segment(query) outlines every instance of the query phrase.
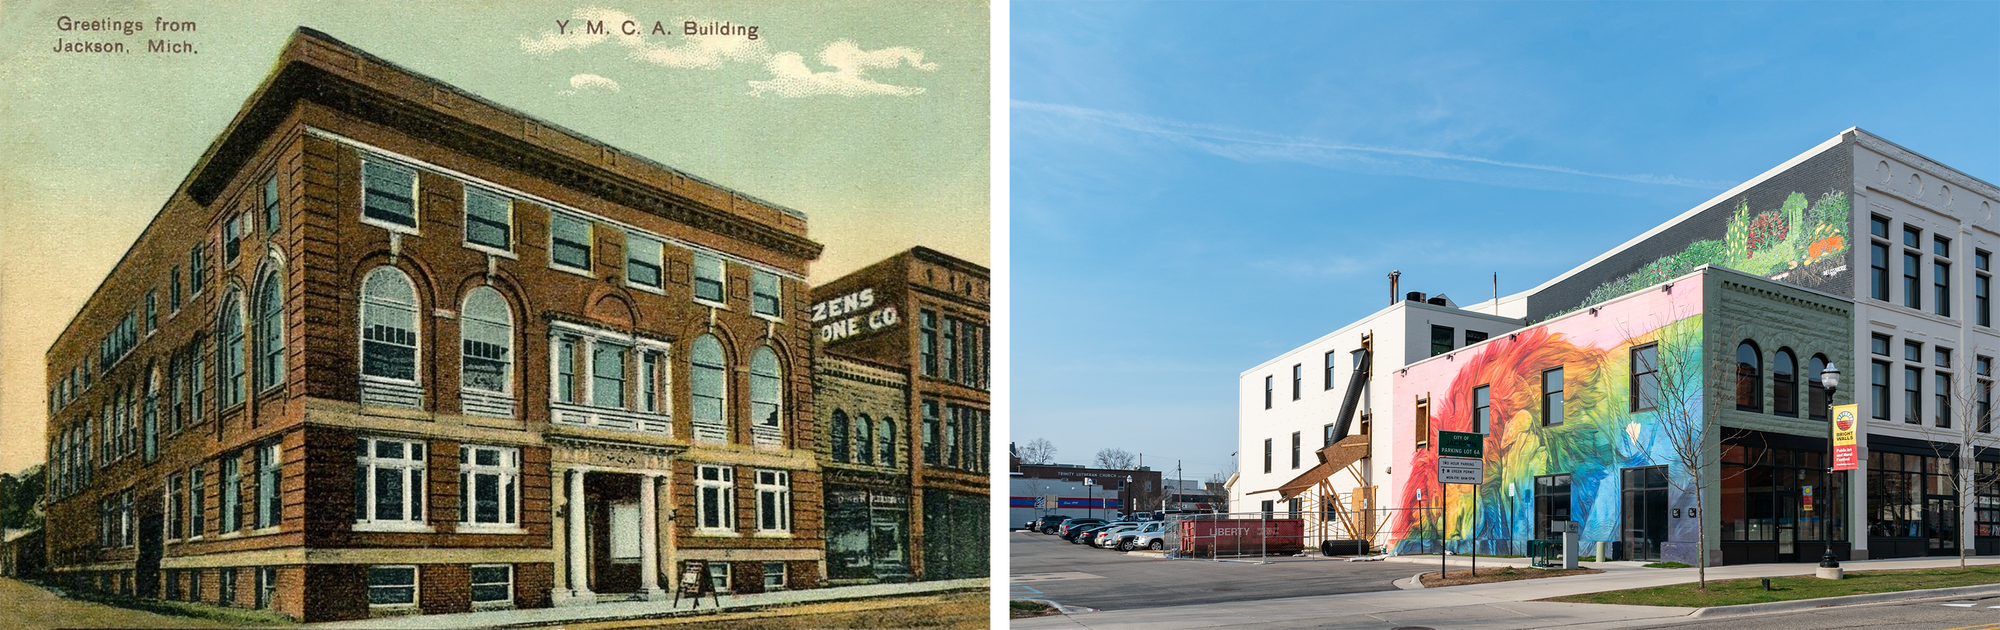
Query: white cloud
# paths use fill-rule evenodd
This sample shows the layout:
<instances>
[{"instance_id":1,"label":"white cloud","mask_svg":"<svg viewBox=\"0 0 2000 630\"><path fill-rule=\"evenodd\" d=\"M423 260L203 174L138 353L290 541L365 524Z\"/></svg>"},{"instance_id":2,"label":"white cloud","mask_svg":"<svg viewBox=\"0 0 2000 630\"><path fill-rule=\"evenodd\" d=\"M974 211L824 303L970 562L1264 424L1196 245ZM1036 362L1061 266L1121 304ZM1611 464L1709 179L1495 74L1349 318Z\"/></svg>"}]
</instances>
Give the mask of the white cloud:
<instances>
[{"instance_id":1,"label":"white cloud","mask_svg":"<svg viewBox=\"0 0 2000 630\"><path fill-rule=\"evenodd\" d=\"M1055 114L1075 119L1149 134L1229 159L1246 162L1298 162L1346 170L1488 183L1535 188L1567 188L1549 176L1569 176L1643 184L1677 186L1704 189L1727 189L1731 184L1648 174L1629 175L1592 172L1560 166L1514 162L1430 150L1334 143L1308 137L1297 137L1074 106L1016 100L1011 103L1013 108ZM1513 175L1480 173L1478 167L1498 167Z\"/></svg>"},{"instance_id":2,"label":"white cloud","mask_svg":"<svg viewBox=\"0 0 2000 630\"><path fill-rule=\"evenodd\" d=\"M871 79L865 74L870 70L899 68L904 65L923 71L936 71L938 64L924 62L922 51L907 47L898 46L869 51L862 49L852 41L842 39L827 45L817 56L820 63L834 70L817 73L810 69L798 53L788 52L777 54L766 65L773 75L771 80L750 82L751 94L760 96L767 93L793 98L826 94L852 97L870 95L911 96L924 93L926 88L891 85Z\"/></svg>"},{"instance_id":3,"label":"white cloud","mask_svg":"<svg viewBox=\"0 0 2000 630\"><path fill-rule=\"evenodd\" d=\"M565 94L575 94L592 90L616 93L621 91L622 87L618 81L600 75L584 73L575 75L569 79L569 83L572 89L561 92Z\"/></svg>"}]
</instances>

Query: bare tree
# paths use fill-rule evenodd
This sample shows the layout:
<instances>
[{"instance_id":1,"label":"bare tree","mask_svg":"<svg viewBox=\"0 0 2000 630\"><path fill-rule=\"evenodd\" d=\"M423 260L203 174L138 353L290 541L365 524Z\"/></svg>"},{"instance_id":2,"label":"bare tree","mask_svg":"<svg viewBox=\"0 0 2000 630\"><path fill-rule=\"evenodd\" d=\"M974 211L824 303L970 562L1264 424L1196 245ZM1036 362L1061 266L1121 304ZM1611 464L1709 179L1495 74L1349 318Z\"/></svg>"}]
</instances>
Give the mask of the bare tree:
<instances>
[{"instance_id":1,"label":"bare tree","mask_svg":"<svg viewBox=\"0 0 2000 630\"><path fill-rule=\"evenodd\" d=\"M1633 392L1636 405L1642 408L1650 402L1655 408L1655 417L1669 446L1668 459L1686 474L1677 477L1669 469L1668 482L1684 493L1692 496L1697 509L1705 509L1706 482L1704 472L1710 466L1717 466L1718 483L1727 473L1711 455L1711 443L1718 457L1723 436L1715 435L1711 441L1710 428L1721 431L1719 410L1725 401L1704 401L1706 367L1711 365L1717 377L1733 383L1738 369L1733 353L1720 350L1727 344L1703 346L1707 337L1698 331L1676 335L1669 331L1675 324L1660 329L1661 343L1655 345L1651 358L1657 364L1649 366L1643 365L1647 357L1640 355L1638 369L1654 367L1657 386L1648 388L1641 382L1640 391ZM1706 569L1709 562L1706 527L1697 525L1697 562L1699 587L1706 591ZM1745 338L1741 335L1722 334L1714 337L1721 339ZM1680 325L1702 326L1699 321ZM1716 355L1709 360L1702 360L1708 354Z\"/></svg>"},{"instance_id":2,"label":"bare tree","mask_svg":"<svg viewBox=\"0 0 2000 630\"><path fill-rule=\"evenodd\" d=\"M1016 450L1021 464L1038 465L1054 463L1057 449L1051 442L1043 438L1036 438Z\"/></svg>"},{"instance_id":3,"label":"bare tree","mask_svg":"<svg viewBox=\"0 0 2000 630\"><path fill-rule=\"evenodd\" d=\"M1918 403L1930 402L1929 417L1905 418L1916 422L1900 426L1921 435L1940 460L1952 462L1950 474L1939 477L1950 494L1957 498L1951 531L1959 550L1961 568L1966 567L1964 537L1960 529L1977 507L1977 490L2000 482L2000 466L1991 467L1982 472L1977 462L1977 454L1995 445L1990 411L1991 361L1978 358L1969 352L1956 357L1938 356L1938 370L1932 373L1933 400Z\"/></svg>"},{"instance_id":4,"label":"bare tree","mask_svg":"<svg viewBox=\"0 0 2000 630\"><path fill-rule=\"evenodd\" d=\"M1136 457L1130 452L1116 448L1103 448L1095 456L1096 467L1107 469L1131 469L1135 467Z\"/></svg>"}]
</instances>

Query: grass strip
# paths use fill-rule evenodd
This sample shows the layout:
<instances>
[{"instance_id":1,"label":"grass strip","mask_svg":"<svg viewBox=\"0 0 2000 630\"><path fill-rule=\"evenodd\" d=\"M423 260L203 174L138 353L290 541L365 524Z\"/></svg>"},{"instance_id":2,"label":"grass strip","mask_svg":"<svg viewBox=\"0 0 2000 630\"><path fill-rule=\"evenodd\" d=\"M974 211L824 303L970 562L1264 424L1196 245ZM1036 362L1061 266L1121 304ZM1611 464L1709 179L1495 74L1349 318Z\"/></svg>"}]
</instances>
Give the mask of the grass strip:
<instances>
[{"instance_id":1,"label":"grass strip","mask_svg":"<svg viewBox=\"0 0 2000 630\"><path fill-rule=\"evenodd\" d=\"M1511 567L1480 569L1476 575L1468 570L1456 570L1445 573L1442 577L1436 572L1424 574L1421 579L1423 585L1427 588L1498 582L1588 574L1603 573L1603 570L1582 568L1570 570L1555 569L1521 568Z\"/></svg>"},{"instance_id":2,"label":"grass strip","mask_svg":"<svg viewBox=\"0 0 2000 630\"><path fill-rule=\"evenodd\" d=\"M38 586L51 591L64 598L165 615L207 620L230 626L252 626L259 627L282 626L297 626L298 622L286 616L271 612L249 609L243 609L176 601L138 598L104 593L88 589L73 589L45 582L35 582Z\"/></svg>"},{"instance_id":3,"label":"grass strip","mask_svg":"<svg viewBox=\"0 0 2000 630\"><path fill-rule=\"evenodd\" d=\"M1694 583L1553 597L1539 601L1684 607L1706 607L1796 600L2000 583L2000 564L1987 566L1847 572L1843 580L1827 580L1808 575L1769 578L1773 590L1763 590L1760 578L1710 580L1705 591Z\"/></svg>"},{"instance_id":4,"label":"grass strip","mask_svg":"<svg viewBox=\"0 0 2000 630\"><path fill-rule=\"evenodd\" d=\"M1036 617L1056 614L1060 611L1044 603L1031 601L1014 600L1009 603L1010 618L1023 618Z\"/></svg>"}]
</instances>

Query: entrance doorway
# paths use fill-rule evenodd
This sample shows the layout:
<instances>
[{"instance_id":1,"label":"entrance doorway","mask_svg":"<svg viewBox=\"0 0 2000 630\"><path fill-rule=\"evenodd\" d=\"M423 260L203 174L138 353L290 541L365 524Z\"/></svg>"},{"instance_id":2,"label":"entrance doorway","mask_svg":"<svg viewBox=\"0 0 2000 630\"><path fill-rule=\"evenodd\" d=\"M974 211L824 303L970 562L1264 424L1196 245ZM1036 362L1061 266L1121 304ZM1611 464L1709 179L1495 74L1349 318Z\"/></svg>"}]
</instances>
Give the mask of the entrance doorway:
<instances>
[{"instance_id":1,"label":"entrance doorway","mask_svg":"<svg viewBox=\"0 0 2000 630\"><path fill-rule=\"evenodd\" d=\"M1668 528L1668 486L1666 465L1623 469L1622 474L1622 500L1621 547L1623 559L1637 561L1659 561L1661 543L1666 541Z\"/></svg>"},{"instance_id":2,"label":"entrance doorway","mask_svg":"<svg viewBox=\"0 0 2000 630\"><path fill-rule=\"evenodd\" d=\"M161 558L163 554L163 529L162 516L157 513L138 518L138 553L135 564L135 594L142 598L155 598L159 596L159 571Z\"/></svg>"},{"instance_id":3,"label":"entrance doorway","mask_svg":"<svg viewBox=\"0 0 2000 630\"><path fill-rule=\"evenodd\" d=\"M588 472L585 477L586 499L589 515L586 522L589 530L591 591L601 594L637 593L641 584L641 534L640 499L641 475L599 472Z\"/></svg>"}]
</instances>

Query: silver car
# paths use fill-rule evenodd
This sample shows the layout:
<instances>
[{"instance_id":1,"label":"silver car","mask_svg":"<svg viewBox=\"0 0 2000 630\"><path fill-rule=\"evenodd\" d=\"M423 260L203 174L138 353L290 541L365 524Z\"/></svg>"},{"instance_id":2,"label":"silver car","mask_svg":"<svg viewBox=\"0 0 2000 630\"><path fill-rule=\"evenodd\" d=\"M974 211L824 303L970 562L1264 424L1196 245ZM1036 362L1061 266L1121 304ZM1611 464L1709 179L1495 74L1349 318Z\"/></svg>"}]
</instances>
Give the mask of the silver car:
<instances>
[{"instance_id":1,"label":"silver car","mask_svg":"<svg viewBox=\"0 0 2000 630\"><path fill-rule=\"evenodd\" d=\"M1133 533L1148 526L1144 523L1126 523L1112 528L1100 533L1091 541L1093 546L1101 548L1116 548L1120 550L1126 550L1121 541L1129 540Z\"/></svg>"},{"instance_id":2,"label":"silver car","mask_svg":"<svg viewBox=\"0 0 2000 630\"><path fill-rule=\"evenodd\" d=\"M1121 550L1143 549L1160 550L1164 548L1165 530L1165 523L1156 521L1149 524L1145 527L1130 533L1120 541Z\"/></svg>"}]
</instances>

